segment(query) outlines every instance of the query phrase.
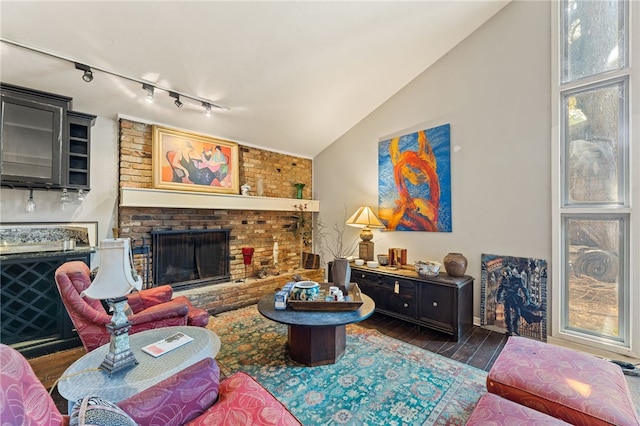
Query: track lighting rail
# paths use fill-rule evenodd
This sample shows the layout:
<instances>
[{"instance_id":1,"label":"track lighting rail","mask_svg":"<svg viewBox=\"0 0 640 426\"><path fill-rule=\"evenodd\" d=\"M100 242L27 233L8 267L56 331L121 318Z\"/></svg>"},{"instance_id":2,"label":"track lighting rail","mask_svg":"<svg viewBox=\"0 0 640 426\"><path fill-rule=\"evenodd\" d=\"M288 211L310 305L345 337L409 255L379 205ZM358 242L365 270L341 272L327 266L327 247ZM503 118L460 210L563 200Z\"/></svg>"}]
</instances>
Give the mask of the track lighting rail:
<instances>
[{"instance_id":1,"label":"track lighting rail","mask_svg":"<svg viewBox=\"0 0 640 426\"><path fill-rule=\"evenodd\" d=\"M174 104L180 109L183 104L179 99L189 99L201 104L205 110L205 114L211 115L211 108L223 110L231 110L228 106L200 97L157 85L151 82L128 76L103 68L83 63L71 58L66 57L35 47L26 44L0 37L0 41L7 44L74 64L76 69L83 71L82 79L89 84L94 78L94 72L100 72L143 85L143 89L147 91L147 95L153 97L154 90L160 90L168 93L170 97L175 98Z\"/></svg>"}]
</instances>

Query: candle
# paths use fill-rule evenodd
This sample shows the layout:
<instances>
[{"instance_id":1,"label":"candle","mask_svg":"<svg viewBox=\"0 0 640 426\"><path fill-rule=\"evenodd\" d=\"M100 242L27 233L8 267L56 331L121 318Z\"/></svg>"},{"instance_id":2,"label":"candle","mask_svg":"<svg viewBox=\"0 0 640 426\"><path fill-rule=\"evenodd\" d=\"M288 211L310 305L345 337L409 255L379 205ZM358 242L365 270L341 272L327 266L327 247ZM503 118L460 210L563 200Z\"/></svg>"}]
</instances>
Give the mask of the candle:
<instances>
[{"instance_id":1,"label":"candle","mask_svg":"<svg viewBox=\"0 0 640 426\"><path fill-rule=\"evenodd\" d=\"M278 261L278 251L279 253L278 247L278 243L279 242L275 241L273 247L273 259L274 265L277 265Z\"/></svg>"}]
</instances>

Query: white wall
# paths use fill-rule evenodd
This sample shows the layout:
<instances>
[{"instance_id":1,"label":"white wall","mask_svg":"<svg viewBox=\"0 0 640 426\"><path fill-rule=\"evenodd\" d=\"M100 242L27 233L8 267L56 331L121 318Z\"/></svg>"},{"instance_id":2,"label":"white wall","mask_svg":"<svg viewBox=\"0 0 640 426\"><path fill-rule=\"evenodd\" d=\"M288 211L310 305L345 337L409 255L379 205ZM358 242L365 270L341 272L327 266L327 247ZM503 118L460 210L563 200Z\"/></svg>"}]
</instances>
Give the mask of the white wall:
<instances>
[{"instance_id":1,"label":"white wall","mask_svg":"<svg viewBox=\"0 0 640 426\"><path fill-rule=\"evenodd\" d=\"M25 204L30 192L26 189L17 189L1 188L0 193L1 204L0 211L0 220L3 224L11 222L61 222L98 221L98 241L112 236L112 229L115 225L115 220L117 209L118 183L118 124L116 120L104 117L98 117L92 130L91 153L91 189L85 202L81 204L72 204L63 212L60 206L60 199L61 191L34 190L34 198L37 207L34 213L25 213ZM95 255L91 267L97 266L98 259Z\"/></svg>"},{"instance_id":2,"label":"white wall","mask_svg":"<svg viewBox=\"0 0 640 426\"><path fill-rule=\"evenodd\" d=\"M350 216L360 205L367 204L377 208L377 157L378 141L392 135L400 135L447 123L451 124L452 211L453 229L451 233L404 232L374 232L375 253L385 253L390 246L407 248L409 261L433 259L441 261L448 252L462 252L469 260L467 274L476 278L474 289L474 317L480 318L480 293L481 255L485 253L551 259L550 123L550 2L520 1L511 3L489 21L314 159L314 197L321 202L320 220L327 224L343 221L345 206ZM357 237L359 229L346 227L347 241Z\"/></svg>"}]
</instances>

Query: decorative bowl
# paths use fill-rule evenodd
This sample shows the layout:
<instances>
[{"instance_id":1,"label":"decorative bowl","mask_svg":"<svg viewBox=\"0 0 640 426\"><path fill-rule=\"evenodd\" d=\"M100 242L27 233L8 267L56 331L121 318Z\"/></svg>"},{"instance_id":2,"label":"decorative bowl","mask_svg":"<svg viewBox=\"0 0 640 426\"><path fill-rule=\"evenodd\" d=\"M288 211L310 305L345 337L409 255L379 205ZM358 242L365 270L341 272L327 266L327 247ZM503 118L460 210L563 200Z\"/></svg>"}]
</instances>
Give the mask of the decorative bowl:
<instances>
[{"instance_id":1,"label":"decorative bowl","mask_svg":"<svg viewBox=\"0 0 640 426\"><path fill-rule=\"evenodd\" d=\"M388 265L389 261L389 256L386 254L380 254L376 256L380 265L384 266Z\"/></svg>"},{"instance_id":2,"label":"decorative bowl","mask_svg":"<svg viewBox=\"0 0 640 426\"><path fill-rule=\"evenodd\" d=\"M425 262L421 261L417 261L414 265L416 272L421 276L425 276L429 277L433 276L437 276L442 265L440 262L434 261L427 261Z\"/></svg>"},{"instance_id":3,"label":"decorative bowl","mask_svg":"<svg viewBox=\"0 0 640 426\"><path fill-rule=\"evenodd\" d=\"M318 283L313 281L302 281L295 283L289 297L293 300L310 301L316 301L318 298L320 287Z\"/></svg>"},{"instance_id":4,"label":"decorative bowl","mask_svg":"<svg viewBox=\"0 0 640 426\"><path fill-rule=\"evenodd\" d=\"M377 268L379 266L379 262L375 261L367 261L367 266L370 268Z\"/></svg>"},{"instance_id":5,"label":"decorative bowl","mask_svg":"<svg viewBox=\"0 0 640 426\"><path fill-rule=\"evenodd\" d=\"M354 263L356 264L354 265L360 266L364 265L364 260L362 259L355 259Z\"/></svg>"}]
</instances>

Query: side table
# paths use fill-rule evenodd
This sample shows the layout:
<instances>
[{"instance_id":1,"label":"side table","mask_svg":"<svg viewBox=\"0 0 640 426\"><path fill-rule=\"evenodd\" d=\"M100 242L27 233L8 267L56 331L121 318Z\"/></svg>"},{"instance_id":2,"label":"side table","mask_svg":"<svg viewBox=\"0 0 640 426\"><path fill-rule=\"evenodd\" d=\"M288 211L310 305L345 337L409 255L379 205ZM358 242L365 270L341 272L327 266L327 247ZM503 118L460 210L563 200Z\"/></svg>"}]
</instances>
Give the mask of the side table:
<instances>
[{"instance_id":1,"label":"side table","mask_svg":"<svg viewBox=\"0 0 640 426\"><path fill-rule=\"evenodd\" d=\"M129 336L131 348L138 362L135 366L119 371L114 372L111 376L103 369L95 370L101 363L109 349L109 343L104 345L85 355L72 364L63 374L58 384L58 390L61 396L68 400L70 410L74 402L86 396L101 396L114 403L130 397L150 387L205 358L215 358L220 348L220 339L214 332L202 327L181 326L154 329L141 332ZM194 340L156 358L142 351L142 347L170 336L177 332L181 332L193 338Z\"/></svg>"}]
</instances>

